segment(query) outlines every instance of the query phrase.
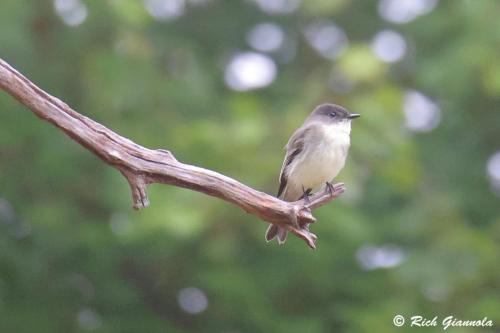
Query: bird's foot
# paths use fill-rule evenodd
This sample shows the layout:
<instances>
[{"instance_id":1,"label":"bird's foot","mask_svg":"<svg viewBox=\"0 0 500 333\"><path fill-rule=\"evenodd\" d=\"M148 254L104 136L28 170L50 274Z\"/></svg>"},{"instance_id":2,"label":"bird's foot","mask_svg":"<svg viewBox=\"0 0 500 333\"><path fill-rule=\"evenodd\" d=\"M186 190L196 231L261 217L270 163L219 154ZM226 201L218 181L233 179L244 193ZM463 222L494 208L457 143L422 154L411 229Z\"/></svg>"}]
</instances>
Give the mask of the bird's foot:
<instances>
[{"instance_id":1,"label":"bird's foot","mask_svg":"<svg viewBox=\"0 0 500 333\"><path fill-rule=\"evenodd\" d=\"M306 205L310 204L310 200L309 197L311 194L312 189L305 189L302 185L303 194L301 198L299 200L303 199L305 201Z\"/></svg>"},{"instance_id":2,"label":"bird's foot","mask_svg":"<svg viewBox=\"0 0 500 333\"><path fill-rule=\"evenodd\" d=\"M300 200L304 200L305 205L303 206L305 207L309 210L308 206L309 206L311 202L309 196L310 198L312 190L311 188L307 189L302 186L303 194L299 199ZM309 232L309 228L307 224L302 222L298 224L300 229L304 229Z\"/></svg>"},{"instance_id":3,"label":"bird's foot","mask_svg":"<svg viewBox=\"0 0 500 333\"><path fill-rule=\"evenodd\" d=\"M327 182L326 183L326 188L330 195L333 196L334 188L335 187L331 184L333 183Z\"/></svg>"}]
</instances>

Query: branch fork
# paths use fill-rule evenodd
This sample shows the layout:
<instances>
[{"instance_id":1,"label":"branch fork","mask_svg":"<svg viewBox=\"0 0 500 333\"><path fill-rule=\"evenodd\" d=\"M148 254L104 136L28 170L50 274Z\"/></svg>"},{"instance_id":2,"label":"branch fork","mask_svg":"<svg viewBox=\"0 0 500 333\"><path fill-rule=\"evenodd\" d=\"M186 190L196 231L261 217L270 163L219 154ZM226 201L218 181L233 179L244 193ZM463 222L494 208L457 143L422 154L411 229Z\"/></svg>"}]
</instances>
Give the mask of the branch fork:
<instances>
[{"instance_id":1,"label":"branch fork","mask_svg":"<svg viewBox=\"0 0 500 333\"><path fill-rule=\"evenodd\" d=\"M5 91L42 119L51 123L77 142L92 152L108 164L121 172L130 185L134 209L141 209L150 205L146 187L153 183L161 183L185 188L204 193L237 205L248 213L252 214L267 222L284 226L291 232L305 241L308 246L314 249L317 236L309 231L309 225L317 220L312 216L312 210L324 205L345 192L345 184L339 183L330 188L325 188L309 197L307 203L304 199L294 202L286 202L267 194L251 188L233 179L213 171L178 162L170 151L161 149L154 150L143 147L121 136L102 125L76 112L63 102L45 92L0 58L0 89Z\"/></svg>"}]
</instances>

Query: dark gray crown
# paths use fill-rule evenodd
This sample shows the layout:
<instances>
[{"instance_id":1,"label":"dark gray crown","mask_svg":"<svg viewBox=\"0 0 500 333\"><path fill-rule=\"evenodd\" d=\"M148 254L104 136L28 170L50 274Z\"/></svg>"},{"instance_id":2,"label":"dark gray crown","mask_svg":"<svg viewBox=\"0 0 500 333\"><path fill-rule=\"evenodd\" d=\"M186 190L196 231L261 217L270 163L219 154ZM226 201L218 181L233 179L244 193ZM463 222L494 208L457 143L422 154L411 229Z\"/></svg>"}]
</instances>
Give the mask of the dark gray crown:
<instances>
[{"instance_id":1,"label":"dark gray crown","mask_svg":"<svg viewBox=\"0 0 500 333\"><path fill-rule=\"evenodd\" d=\"M337 119L343 119L348 118L350 114L346 109L341 106L333 104L326 103L320 105L316 107L312 113L312 115L320 115L331 116L334 114Z\"/></svg>"}]
</instances>

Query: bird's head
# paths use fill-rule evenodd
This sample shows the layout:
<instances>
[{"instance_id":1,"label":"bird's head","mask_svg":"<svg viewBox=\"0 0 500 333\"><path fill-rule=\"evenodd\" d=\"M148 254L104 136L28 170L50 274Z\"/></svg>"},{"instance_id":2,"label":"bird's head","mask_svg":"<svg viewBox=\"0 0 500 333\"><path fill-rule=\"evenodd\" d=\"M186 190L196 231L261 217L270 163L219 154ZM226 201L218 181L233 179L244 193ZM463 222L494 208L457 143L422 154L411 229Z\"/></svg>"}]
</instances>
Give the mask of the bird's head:
<instances>
[{"instance_id":1,"label":"bird's head","mask_svg":"<svg viewBox=\"0 0 500 333\"><path fill-rule=\"evenodd\" d=\"M335 123L351 122L353 119L358 118L361 114L351 113L343 107L338 105L325 103L320 105L315 108L309 117L313 119L318 120L322 122Z\"/></svg>"}]
</instances>

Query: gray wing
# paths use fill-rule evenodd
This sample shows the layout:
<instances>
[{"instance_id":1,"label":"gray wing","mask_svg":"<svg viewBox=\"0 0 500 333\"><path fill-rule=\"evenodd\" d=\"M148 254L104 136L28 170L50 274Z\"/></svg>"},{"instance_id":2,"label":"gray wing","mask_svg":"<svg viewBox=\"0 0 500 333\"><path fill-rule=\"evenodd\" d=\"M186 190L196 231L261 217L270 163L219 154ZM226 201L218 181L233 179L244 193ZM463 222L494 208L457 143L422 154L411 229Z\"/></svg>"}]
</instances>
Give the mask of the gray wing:
<instances>
[{"instance_id":1,"label":"gray wing","mask_svg":"<svg viewBox=\"0 0 500 333\"><path fill-rule=\"evenodd\" d=\"M279 197L282 195L286 187L288 179L287 178L288 169L293 161L299 156L304 149L304 140L311 128L310 126L303 128L299 128L292 136L285 147L286 151L286 155L281 169L280 176L280 183L277 197Z\"/></svg>"}]
</instances>

